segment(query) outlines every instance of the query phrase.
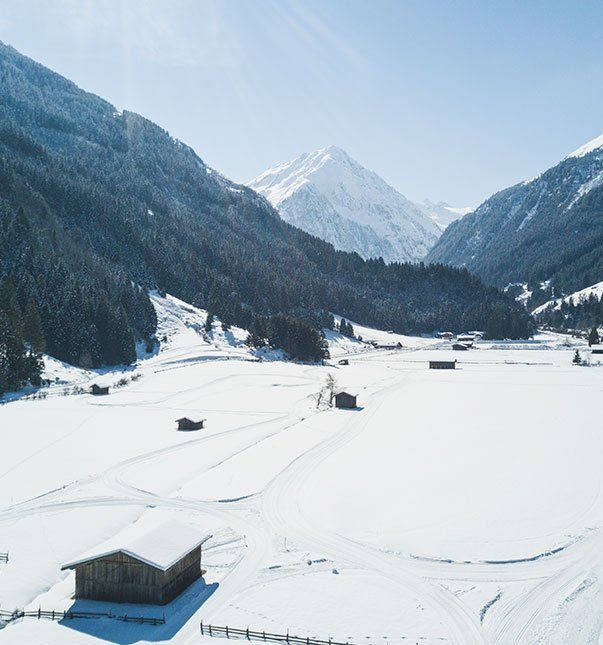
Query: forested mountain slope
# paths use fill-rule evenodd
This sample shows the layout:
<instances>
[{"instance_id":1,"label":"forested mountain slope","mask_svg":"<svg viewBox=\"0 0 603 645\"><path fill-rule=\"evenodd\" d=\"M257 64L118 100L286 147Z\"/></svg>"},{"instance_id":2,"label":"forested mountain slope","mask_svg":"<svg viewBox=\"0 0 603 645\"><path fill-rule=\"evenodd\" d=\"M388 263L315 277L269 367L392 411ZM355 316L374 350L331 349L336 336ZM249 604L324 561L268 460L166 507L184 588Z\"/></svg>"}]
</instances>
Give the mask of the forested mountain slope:
<instances>
[{"instance_id":1,"label":"forested mountain slope","mask_svg":"<svg viewBox=\"0 0 603 645\"><path fill-rule=\"evenodd\" d=\"M537 293L537 305L550 297L552 289L556 294L573 292L603 279L603 137L599 137L571 154L557 165L533 179L501 191L487 200L474 212L449 226L428 255L427 261L438 262L467 267L488 282L501 286L517 282L528 282L529 289ZM548 293L538 294L542 281Z\"/></svg>"},{"instance_id":2,"label":"forested mountain slope","mask_svg":"<svg viewBox=\"0 0 603 645\"><path fill-rule=\"evenodd\" d=\"M519 336L529 333L531 322L511 300L464 271L443 267L363 261L357 254L336 252L332 246L282 221L267 201L248 188L232 183L207 167L194 151L145 118L129 112L119 113L113 106L0 43L0 278L11 276L21 307L34 300L40 312L48 352L72 363L107 364L133 360L135 339L151 340L156 322L146 289L153 286L216 312L224 320L248 328L255 336L286 347L293 356L311 359L321 356L319 325L324 311L335 311L360 322L406 332L429 331L440 328L483 328L489 319L504 320L502 334Z\"/></svg>"}]
</instances>

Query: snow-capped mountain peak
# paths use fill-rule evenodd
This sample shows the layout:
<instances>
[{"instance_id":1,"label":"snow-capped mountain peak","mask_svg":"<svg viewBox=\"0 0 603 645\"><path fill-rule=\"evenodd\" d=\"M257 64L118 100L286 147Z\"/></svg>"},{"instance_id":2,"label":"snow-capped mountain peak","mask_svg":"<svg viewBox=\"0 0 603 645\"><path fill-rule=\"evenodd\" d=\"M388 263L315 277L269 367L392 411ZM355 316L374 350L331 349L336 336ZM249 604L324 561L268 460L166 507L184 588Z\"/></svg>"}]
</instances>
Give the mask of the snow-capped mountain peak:
<instances>
[{"instance_id":1,"label":"snow-capped mountain peak","mask_svg":"<svg viewBox=\"0 0 603 645\"><path fill-rule=\"evenodd\" d=\"M283 219L333 244L336 248L357 252L364 257L382 257L387 261L414 261L423 258L442 232L435 222L420 207L409 200L384 181L380 176L362 166L338 146L331 146L309 153L305 153L293 160L270 169L247 184L266 197L279 211Z\"/></svg>"},{"instance_id":2,"label":"snow-capped mountain peak","mask_svg":"<svg viewBox=\"0 0 603 645\"><path fill-rule=\"evenodd\" d=\"M575 157L582 157L594 151L595 150L603 147L603 134L589 141L571 153L567 156L568 158Z\"/></svg>"},{"instance_id":3,"label":"snow-capped mountain peak","mask_svg":"<svg viewBox=\"0 0 603 645\"><path fill-rule=\"evenodd\" d=\"M422 209L438 226L442 231L454 221L475 210L470 207L453 207L443 201L435 202L425 199L419 205Z\"/></svg>"}]
</instances>

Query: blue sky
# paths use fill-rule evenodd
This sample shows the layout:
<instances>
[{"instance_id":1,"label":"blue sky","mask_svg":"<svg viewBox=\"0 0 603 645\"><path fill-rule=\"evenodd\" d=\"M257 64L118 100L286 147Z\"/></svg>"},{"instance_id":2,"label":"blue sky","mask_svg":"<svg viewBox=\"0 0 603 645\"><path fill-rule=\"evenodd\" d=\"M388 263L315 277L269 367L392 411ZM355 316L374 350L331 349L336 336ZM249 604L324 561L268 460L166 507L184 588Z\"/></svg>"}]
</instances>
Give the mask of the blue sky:
<instances>
[{"instance_id":1,"label":"blue sky","mask_svg":"<svg viewBox=\"0 0 603 645\"><path fill-rule=\"evenodd\" d=\"M603 2L416 0L308 0L150 1L125 0L0 0L0 39L118 106L145 115L194 148L206 162L237 181L246 181L271 166L311 150L335 143L411 198L443 200L459 206L476 205L497 190L537 174L580 145L603 132L603 45L600 32L603 21Z\"/></svg>"}]
</instances>

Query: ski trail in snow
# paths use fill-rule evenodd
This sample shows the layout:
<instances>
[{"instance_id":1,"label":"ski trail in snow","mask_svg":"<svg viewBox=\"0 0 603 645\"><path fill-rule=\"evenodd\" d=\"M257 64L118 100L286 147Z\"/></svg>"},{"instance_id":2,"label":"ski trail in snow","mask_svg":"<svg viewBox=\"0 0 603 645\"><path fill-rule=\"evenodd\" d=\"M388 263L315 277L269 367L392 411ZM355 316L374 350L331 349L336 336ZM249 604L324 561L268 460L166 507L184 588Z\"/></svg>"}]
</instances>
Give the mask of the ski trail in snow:
<instances>
[{"instance_id":1,"label":"ski trail in snow","mask_svg":"<svg viewBox=\"0 0 603 645\"><path fill-rule=\"evenodd\" d=\"M428 605L440 615L454 642L460 645L482 644L486 642L477 619L455 596L436 584L432 584L409 571L402 565L400 559L370 547L324 530L308 521L300 508L300 492L304 484L319 464L366 429L382 398L390 395L405 386L405 381L399 381L370 396L370 405L360 413L355 413L350 422L338 434L325 440L296 459L268 485L262 496L264 517L280 535L290 537L309 548L328 555L338 562L344 561L350 566L376 571L418 596L422 604Z\"/></svg>"}]
</instances>

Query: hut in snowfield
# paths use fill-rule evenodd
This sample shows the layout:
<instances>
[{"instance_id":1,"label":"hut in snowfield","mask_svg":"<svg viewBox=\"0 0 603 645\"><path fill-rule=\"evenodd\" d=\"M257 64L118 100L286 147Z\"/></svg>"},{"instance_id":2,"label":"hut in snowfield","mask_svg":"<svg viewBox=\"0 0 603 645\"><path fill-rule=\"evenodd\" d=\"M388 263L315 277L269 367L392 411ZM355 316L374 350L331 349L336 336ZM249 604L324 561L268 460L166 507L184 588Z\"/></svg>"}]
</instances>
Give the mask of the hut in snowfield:
<instances>
[{"instance_id":1,"label":"hut in snowfield","mask_svg":"<svg viewBox=\"0 0 603 645\"><path fill-rule=\"evenodd\" d=\"M338 362L339 365L345 366L349 365L349 360L347 359L340 359Z\"/></svg>"},{"instance_id":2,"label":"hut in snowfield","mask_svg":"<svg viewBox=\"0 0 603 645\"><path fill-rule=\"evenodd\" d=\"M459 343L454 343L452 346L452 350L455 351L466 351L470 348L467 344Z\"/></svg>"},{"instance_id":3,"label":"hut in snowfield","mask_svg":"<svg viewBox=\"0 0 603 645\"><path fill-rule=\"evenodd\" d=\"M62 566L60 570L75 569L75 597L122 603L137 603L165 605L181 593L204 573L201 568L201 546L210 536L203 536L187 525L177 521L169 521L143 534L135 524L120 537L113 538Z\"/></svg>"},{"instance_id":4,"label":"hut in snowfield","mask_svg":"<svg viewBox=\"0 0 603 645\"><path fill-rule=\"evenodd\" d=\"M182 417L175 422L178 424L178 430L183 430L187 431L200 429L204 427L205 419L191 419L187 417Z\"/></svg>"},{"instance_id":5,"label":"hut in snowfield","mask_svg":"<svg viewBox=\"0 0 603 645\"><path fill-rule=\"evenodd\" d=\"M335 397L335 407L338 408L349 409L353 409L357 407L357 396L344 391L336 394Z\"/></svg>"},{"instance_id":6,"label":"hut in snowfield","mask_svg":"<svg viewBox=\"0 0 603 645\"><path fill-rule=\"evenodd\" d=\"M438 360L429 361L429 369L456 369L456 360L452 361Z\"/></svg>"},{"instance_id":7,"label":"hut in snowfield","mask_svg":"<svg viewBox=\"0 0 603 645\"><path fill-rule=\"evenodd\" d=\"M91 394L96 396L101 395L108 395L109 391L109 386L100 386L96 383L91 385Z\"/></svg>"}]
</instances>

